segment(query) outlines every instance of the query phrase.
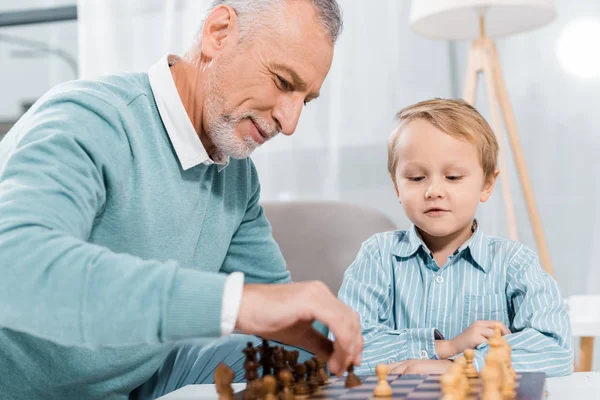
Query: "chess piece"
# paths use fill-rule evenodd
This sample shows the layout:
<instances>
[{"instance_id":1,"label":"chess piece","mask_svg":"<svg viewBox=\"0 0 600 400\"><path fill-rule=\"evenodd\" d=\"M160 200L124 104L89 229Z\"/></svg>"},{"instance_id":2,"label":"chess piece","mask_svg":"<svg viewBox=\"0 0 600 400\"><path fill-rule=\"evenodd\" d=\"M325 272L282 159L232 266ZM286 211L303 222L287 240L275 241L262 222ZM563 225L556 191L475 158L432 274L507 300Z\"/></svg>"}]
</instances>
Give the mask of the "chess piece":
<instances>
[{"instance_id":1,"label":"chess piece","mask_svg":"<svg viewBox=\"0 0 600 400\"><path fill-rule=\"evenodd\" d=\"M387 364L380 364L376 366L376 373L378 380L373 393L375 397L392 397L392 390L390 385L387 380L388 372L389 372L389 368Z\"/></svg>"},{"instance_id":2,"label":"chess piece","mask_svg":"<svg viewBox=\"0 0 600 400\"><path fill-rule=\"evenodd\" d=\"M283 351L283 347L274 347L272 351L272 372L273 376L277 378L279 376L279 372L284 368Z\"/></svg>"},{"instance_id":3,"label":"chess piece","mask_svg":"<svg viewBox=\"0 0 600 400\"><path fill-rule=\"evenodd\" d=\"M304 364L305 364L307 372L307 384L309 388L311 393L313 393L318 389L319 385L316 375L317 375L316 370L316 365L314 361L315 360L310 359L306 360Z\"/></svg>"},{"instance_id":4,"label":"chess piece","mask_svg":"<svg viewBox=\"0 0 600 400\"><path fill-rule=\"evenodd\" d=\"M443 400L459 400L457 393L456 375L448 372L442 375L440 379L440 383L442 388Z\"/></svg>"},{"instance_id":5,"label":"chess piece","mask_svg":"<svg viewBox=\"0 0 600 400\"><path fill-rule=\"evenodd\" d=\"M258 362L251 360L245 365L245 377L247 384L245 392L244 390L243 399L246 400L254 400L260 397L261 382L258 378Z\"/></svg>"},{"instance_id":6,"label":"chess piece","mask_svg":"<svg viewBox=\"0 0 600 400\"><path fill-rule=\"evenodd\" d=\"M277 400L276 389L277 382L276 381L275 377L271 375L267 375L262 378L262 389L264 396L264 400Z\"/></svg>"},{"instance_id":7,"label":"chess piece","mask_svg":"<svg viewBox=\"0 0 600 400\"><path fill-rule=\"evenodd\" d=\"M500 351L501 359L499 360L501 368L503 374L502 378L501 389L503 396L505 400L512 400L516 398L516 393L515 389L516 383L516 374L512 368L511 361L511 349L508 344L504 343Z\"/></svg>"},{"instance_id":8,"label":"chess piece","mask_svg":"<svg viewBox=\"0 0 600 400\"><path fill-rule=\"evenodd\" d=\"M455 358L454 362L449 371L450 375L454 376L455 386L455 395L460 399L466 397L469 393L469 389L470 387L468 379L464 373L466 365L466 360L463 356Z\"/></svg>"},{"instance_id":9,"label":"chess piece","mask_svg":"<svg viewBox=\"0 0 600 400\"><path fill-rule=\"evenodd\" d=\"M507 342L504 346L505 356L505 362L508 370L514 380L516 381L517 376L512 366L512 348Z\"/></svg>"},{"instance_id":10,"label":"chess piece","mask_svg":"<svg viewBox=\"0 0 600 400\"><path fill-rule=\"evenodd\" d=\"M252 361L256 362L257 361L256 356L256 350L253 345L252 342L248 342L246 348L243 349L245 350L242 350L245 355L245 361L244 365L245 369L248 363Z\"/></svg>"},{"instance_id":11,"label":"chess piece","mask_svg":"<svg viewBox=\"0 0 600 400\"><path fill-rule=\"evenodd\" d=\"M269 346L268 340L262 339L262 346L260 349L260 364L262 367L263 372L262 376L271 375L272 371L272 356L273 348Z\"/></svg>"},{"instance_id":12,"label":"chess piece","mask_svg":"<svg viewBox=\"0 0 600 400\"><path fill-rule=\"evenodd\" d=\"M319 385L324 385L328 382L329 378L328 374L327 373L324 368L325 364L322 360L315 358L315 360L317 367L317 376L319 383Z\"/></svg>"},{"instance_id":13,"label":"chess piece","mask_svg":"<svg viewBox=\"0 0 600 400\"><path fill-rule=\"evenodd\" d=\"M501 384L500 379L501 379L499 366L496 360L493 359L486 362L486 365L482 368L480 376L482 380L483 386L483 390L481 394L481 400L504 400L500 388Z\"/></svg>"},{"instance_id":14,"label":"chess piece","mask_svg":"<svg viewBox=\"0 0 600 400\"><path fill-rule=\"evenodd\" d=\"M287 369L283 369L279 374L279 379L282 385L282 389L280 395L280 400L294 400L294 393L292 389L293 383L293 377L291 372Z\"/></svg>"},{"instance_id":15,"label":"chess piece","mask_svg":"<svg viewBox=\"0 0 600 400\"><path fill-rule=\"evenodd\" d=\"M312 360L314 362L315 366L314 375L316 380L318 384L318 386L323 386L325 385L325 381L321 372L321 370L323 367L323 362L319 361L316 357L313 357Z\"/></svg>"},{"instance_id":16,"label":"chess piece","mask_svg":"<svg viewBox=\"0 0 600 400\"><path fill-rule=\"evenodd\" d=\"M220 363L216 369L214 374L215 384L216 390L219 396L219 400L234 400L234 394L232 386L233 379L235 374L232 369L225 365L224 363Z\"/></svg>"},{"instance_id":17,"label":"chess piece","mask_svg":"<svg viewBox=\"0 0 600 400\"><path fill-rule=\"evenodd\" d=\"M296 377L294 391L295 395L302 396L306 396L310 394L310 391L305 379L306 367L304 363L299 363L296 367Z\"/></svg>"},{"instance_id":18,"label":"chess piece","mask_svg":"<svg viewBox=\"0 0 600 400\"><path fill-rule=\"evenodd\" d=\"M347 376L345 382L345 388L350 388L358 386L362 383L359 378L355 375L354 370L354 365L351 364L348 368L347 371Z\"/></svg>"},{"instance_id":19,"label":"chess piece","mask_svg":"<svg viewBox=\"0 0 600 400\"><path fill-rule=\"evenodd\" d=\"M294 381L298 380L297 379L296 372L297 368L296 368L298 364L299 352L298 350L294 350L290 352L288 363L291 369L292 373L294 377Z\"/></svg>"},{"instance_id":20,"label":"chess piece","mask_svg":"<svg viewBox=\"0 0 600 400\"><path fill-rule=\"evenodd\" d=\"M474 354L474 350L472 349L466 349L464 352L466 362L464 375L469 379L475 379L479 377L479 375L473 364Z\"/></svg>"}]
</instances>

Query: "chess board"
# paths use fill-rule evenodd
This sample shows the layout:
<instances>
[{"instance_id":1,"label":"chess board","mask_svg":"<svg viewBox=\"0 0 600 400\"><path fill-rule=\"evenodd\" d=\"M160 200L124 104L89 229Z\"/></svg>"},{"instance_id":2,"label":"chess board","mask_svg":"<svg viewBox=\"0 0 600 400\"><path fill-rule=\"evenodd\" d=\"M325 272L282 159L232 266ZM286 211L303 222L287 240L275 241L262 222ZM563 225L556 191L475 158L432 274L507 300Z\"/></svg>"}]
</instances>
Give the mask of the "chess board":
<instances>
[{"instance_id":1,"label":"chess board","mask_svg":"<svg viewBox=\"0 0 600 400\"><path fill-rule=\"evenodd\" d=\"M440 382L441 375L388 375L388 381L392 389L392 395L391 399L396 400L405 399L409 400L442 399L442 394ZM344 387L345 378L330 377L329 381L326 385L321 387L314 393L305 398L312 400L333 400L382 400L373 396L373 392L377 382L377 376L361 377L362 385L348 389ZM546 398L546 375L542 373L517 373L516 400L540 400ZM472 395L467 398L475 400L480 398L481 385L478 379L474 381ZM235 400L242 400L243 396L243 391L235 394ZM297 399L303 398L296 395Z\"/></svg>"}]
</instances>

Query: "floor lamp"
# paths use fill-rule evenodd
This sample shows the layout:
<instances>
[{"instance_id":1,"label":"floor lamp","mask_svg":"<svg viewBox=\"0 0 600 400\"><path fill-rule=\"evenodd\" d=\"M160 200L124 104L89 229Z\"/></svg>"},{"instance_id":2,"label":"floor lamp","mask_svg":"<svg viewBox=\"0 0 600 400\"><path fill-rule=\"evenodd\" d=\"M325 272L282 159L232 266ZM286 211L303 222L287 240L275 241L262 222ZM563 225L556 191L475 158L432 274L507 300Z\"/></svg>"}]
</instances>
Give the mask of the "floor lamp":
<instances>
[{"instance_id":1,"label":"floor lamp","mask_svg":"<svg viewBox=\"0 0 600 400\"><path fill-rule=\"evenodd\" d=\"M447 40L468 39L474 40L470 50L467 67L467 72L463 97L469 104L475 104L479 74L483 74L489 105L490 115L489 122L498 138L500 149L498 164L509 235L511 239L517 239L517 226L507 166L505 139L501 124L501 116L503 117L510 146L526 204L542 267L552 275L553 271L547 245L529 177L513 113L510 104L500 65L498 54L492 38L511 34L537 28L551 21L555 16L554 0L413 0L411 11L411 26L416 33L428 37Z\"/></svg>"}]
</instances>

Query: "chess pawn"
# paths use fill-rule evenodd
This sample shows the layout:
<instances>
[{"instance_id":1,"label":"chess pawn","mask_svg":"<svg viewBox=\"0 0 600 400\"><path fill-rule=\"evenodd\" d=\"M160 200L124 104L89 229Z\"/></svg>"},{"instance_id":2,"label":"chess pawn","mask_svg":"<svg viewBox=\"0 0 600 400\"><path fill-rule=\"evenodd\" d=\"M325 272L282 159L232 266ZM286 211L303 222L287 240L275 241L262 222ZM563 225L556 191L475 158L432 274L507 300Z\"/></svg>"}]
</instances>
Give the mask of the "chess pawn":
<instances>
[{"instance_id":1,"label":"chess pawn","mask_svg":"<svg viewBox=\"0 0 600 400\"><path fill-rule=\"evenodd\" d=\"M469 379L473 379L478 378L479 375L473 364L474 354L474 350L472 349L466 349L464 352L466 363L464 372L465 376Z\"/></svg>"},{"instance_id":2,"label":"chess pawn","mask_svg":"<svg viewBox=\"0 0 600 400\"><path fill-rule=\"evenodd\" d=\"M348 368L347 371L347 376L345 382L345 388L350 388L358 386L360 386L362 382L360 380L355 374L354 371L354 365L351 364Z\"/></svg>"},{"instance_id":3,"label":"chess pawn","mask_svg":"<svg viewBox=\"0 0 600 400\"><path fill-rule=\"evenodd\" d=\"M378 381L374 390L374 397L392 397L392 389L390 385L387 380L388 372L389 372L389 368L387 364L380 364L376 366L376 373Z\"/></svg>"},{"instance_id":4,"label":"chess pawn","mask_svg":"<svg viewBox=\"0 0 600 400\"><path fill-rule=\"evenodd\" d=\"M315 378L318 384L318 386L323 386L325 383L322 372L323 366L323 362L319 361L315 356L311 359L314 361L315 365Z\"/></svg>"},{"instance_id":5,"label":"chess pawn","mask_svg":"<svg viewBox=\"0 0 600 400\"><path fill-rule=\"evenodd\" d=\"M328 382L329 378L328 374L327 373L324 368L325 364L324 362L318 359L315 359L317 366L317 372L320 376L319 383L322 379L324 385Z\"/></svg>"},{"instance_id":6,"label":"chess pawn","mask_svg":"<svg viewBox=\"0 0 600 400\"><path fill-rule=\"evenodd\" d=\"M246 369L245 378L247 382L247 386L244 392L243 397L244 400L253 400L261 397L260 394L261 382L258 377L258 363L252 360L244 364Z\"/></svg>"},{"instance_id":7,"label":"chess pawn","mask_svg":"<svg viewBox=\"0 0 600 400\"><path fill-rule=\"evenodd\" d=\"M256 356L256 352L257 352L252 343L253 342L247 342L247 346L241 351L245 354L245 358L244 367L247 368L248 363L253 361L255 362L257 361Z\"/></svg>"},{"instance_id":8,"label":"chess pawn","mask_svg":"<svg viewBox=\"0 0 600 400\"><path fill-rule=\"evenodd\" d=\"M277 385L276 378L271 375L267 375L262 378L262 390L264 394L264 400L277 400L276 389L276 383Z\"/></svg>"},{"instance_id":9,"label":"chess pawn","mask_svg":"<svg viewBox=\"0 0 600 400\"><path fill-rule=\"evenodd\" d=\"M308 396L310 393L309 387L307 385L305 378L306 371L306 367L303 363L299 363L296 367L296 380L294 390L295 395L302 396Z\"/></svg>"},{"instance_id":10,"label":"chess pawn","mask_svg":"<svg viewBox=\"0 0 600 400\"><path fill-rule=\"evenodd\" d=\"M220 363L216 369L214 374L216 390L219 396L219 400L234 400L234 394L233 389L231 385L235 374L231 368L227 367L224 363Z\"/></svg>"},{"instance_id":11,"label":"chess pawn","mask_svg":"<svg viewBox=\"0 0 600 400\"><path fill-rule=\"evenodd\" d=\"M279 374L279 379L282 385L282 390L280 394L280 400L294 400L294 393L292 389L293 383L293 378L292 373L287 369L283 369Z\"/></svg>"},{"instance_id":12,"label":"chess pawn","mask_svg":"<svg viewBox=\"0 0 600 400\"><path fill-rule=\"evenodd\" d=\"M315 360L310 359L306 360L304 364L306 365L307 373L307 384L311 393L313 393L318 389L319 385L316 375L316 365L314 361Z\"/></svg>"}]
</instances>

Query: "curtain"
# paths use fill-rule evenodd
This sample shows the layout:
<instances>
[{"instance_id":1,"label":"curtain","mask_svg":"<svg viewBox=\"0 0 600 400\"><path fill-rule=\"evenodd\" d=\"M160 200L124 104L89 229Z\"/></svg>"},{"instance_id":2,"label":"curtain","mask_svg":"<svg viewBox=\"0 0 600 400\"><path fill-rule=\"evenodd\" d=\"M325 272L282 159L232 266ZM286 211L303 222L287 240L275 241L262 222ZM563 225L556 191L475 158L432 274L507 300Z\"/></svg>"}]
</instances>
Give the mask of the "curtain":
<instances>
[{"instance_id":1,"label":"curtain","mask_svg":"<svg viewBox=\"0 0 600 400\"><path fill-rule=\"evenodd\" d=\"M455 44L421 38L412 33L408 25L410 1L393 1L340 0L344 15L344 30L336 46L332 68L323 86L321 98L305 108L296 132L291 138L280 136L253 154L261 179L263 200L300 200L329 199L369 205L384 212L404 228L409 225L396 199L386 168L386 142L394 124L394 114L403 107L417 101L433 97L461 96L469 42L459 42ZM600 293L600 269L595 265L600 253L600 210L596 200L600 194L597 178L600 168L596 156L600 153L597 94L600 90L600 79L576 79L562 68L556 53L557 41L566 24L583 17L600 19L600 7L596 0L579 0L576 6L568 0L559 0L557 20L544 28L498 40L497 44L524 152L556 275L564 295L579 293ZM79 0L79 42L81 75L87 77L123 71L144 71L167 51L182 55L198 30L209 0ZM481 206L478 217L486 233L507 237L500 182L489 202ZM519 239L532 249L536 248L516 173L510 157L509 170L519 229ZM477 107L488 117L484 87L481 81ZM594 41L587 46L590 52L598 50Z\"/></svg>"}]
</instances>

